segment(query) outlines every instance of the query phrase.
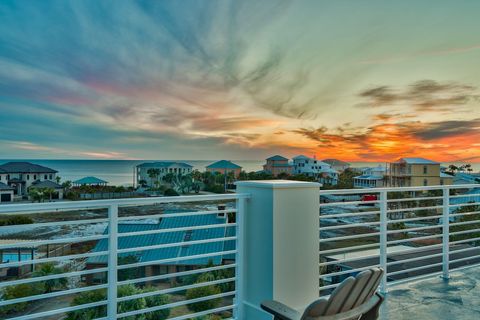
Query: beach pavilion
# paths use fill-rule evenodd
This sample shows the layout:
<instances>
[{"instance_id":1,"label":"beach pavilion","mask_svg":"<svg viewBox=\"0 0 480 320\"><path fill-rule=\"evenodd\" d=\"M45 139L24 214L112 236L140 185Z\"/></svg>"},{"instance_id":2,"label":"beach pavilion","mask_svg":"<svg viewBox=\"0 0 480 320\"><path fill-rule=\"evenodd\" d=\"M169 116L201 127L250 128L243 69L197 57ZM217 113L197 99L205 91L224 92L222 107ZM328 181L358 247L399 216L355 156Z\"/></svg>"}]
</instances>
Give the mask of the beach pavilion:
<instances>
[{"instance_id":1,"label":"beach pavilion","mask_svg":"<svg viewBox=\"0 0 480 320\"><path fill-rule=\"evenodd\" d=\"M72 182L73 186L106 186L108 183L108 181L103 180L93 176L88 176Z\"/></svg>"}]
</instances>

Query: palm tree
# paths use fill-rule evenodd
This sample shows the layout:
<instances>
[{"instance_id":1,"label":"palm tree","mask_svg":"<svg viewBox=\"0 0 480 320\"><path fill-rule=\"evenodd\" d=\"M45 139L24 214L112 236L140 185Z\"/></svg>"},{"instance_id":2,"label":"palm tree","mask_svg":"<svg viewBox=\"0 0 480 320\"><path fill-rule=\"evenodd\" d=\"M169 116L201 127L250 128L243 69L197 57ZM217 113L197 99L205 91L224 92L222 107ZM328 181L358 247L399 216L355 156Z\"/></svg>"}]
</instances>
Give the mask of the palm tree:
<instances>
[{"instance_id":1,"label":"palm tree","mask_svg":"<svg viewBox=\"0 0 480 320\"><path fill-rule=\"evenodd\" d=\"M160 170L155 168L151 168L147 170L147 174L148 174L151 180L151 186L154 186L154 181L152 180L157 179L158 182L158 177L160 173Z\"/></svg>"},{"instance_id":2,"label":"palm tree","mask_svg":"<svg viewBox=\"0 0 480 320\"><path fill-rule=\"evenodd\" d=\"M60 184L61 178L60 176L56 176L55 179L56 183L59 184Z\"/></svg>"},{"instance_id":3,"label":"palm tree","mask_svg":"<svg viewBox=\"0 0 480 320\"><path fill-rule=\"evenodd\" d=\"M52 201L52 197L55 192L56 192L55 189L51 188L44 188L43 190L44 194L48 195L49 199L49 201Z\"/></svg>"},{"instance_id":4,"label":"palm tree","mask_svg":"<svg viewBox=\"0 0 480 320\"><path fill-rule=\"evenodd\" d=\"M53 275L57 274L61 274L63 273L62 269L55 267L53 263L46 263L48 264L43 264L41 268L33 273L33 277L39 277ZM59 288L65 288L67 284L67 278L58 278L54 279L50 279L43 282L45 290L45 293L49 293L53 292L54 289Z\"/></svg>"}]
</instances>

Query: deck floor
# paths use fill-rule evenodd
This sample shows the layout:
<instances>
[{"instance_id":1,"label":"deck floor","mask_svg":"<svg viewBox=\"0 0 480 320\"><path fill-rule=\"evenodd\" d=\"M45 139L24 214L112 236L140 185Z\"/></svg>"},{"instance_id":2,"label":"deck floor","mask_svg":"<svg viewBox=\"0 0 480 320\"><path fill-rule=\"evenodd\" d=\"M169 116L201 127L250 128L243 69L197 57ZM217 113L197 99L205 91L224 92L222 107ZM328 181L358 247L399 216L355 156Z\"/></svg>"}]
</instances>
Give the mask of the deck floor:
<instances>
[{"instance_id":1,"label":"deck floor","mask_svg":"<svg viewBox=\"0 0 480 320\"><path fill-rule=\"evenodd\" d=\"M447 281L439 277L434 277L410 282L391 287L386 297L386 300L382 306L380 317L381 320L420 319L430 319L461 320L480 319L480 267L476 267L464 270L451 272L451 278Z\"/></svg>"}]
</instances>

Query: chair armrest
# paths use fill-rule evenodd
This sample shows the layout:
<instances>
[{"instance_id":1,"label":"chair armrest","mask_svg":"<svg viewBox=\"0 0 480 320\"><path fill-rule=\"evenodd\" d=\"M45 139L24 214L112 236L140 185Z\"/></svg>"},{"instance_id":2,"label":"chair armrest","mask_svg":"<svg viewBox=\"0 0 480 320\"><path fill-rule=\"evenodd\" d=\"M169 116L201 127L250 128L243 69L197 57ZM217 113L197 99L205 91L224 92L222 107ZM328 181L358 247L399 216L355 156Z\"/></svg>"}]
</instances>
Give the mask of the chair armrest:
<instances>
[{"instance_id":1,"label":"chair armrest","mask_svg":"<svg viewBox=\"0 0 480 320\"><path fill-rule=\"evenodd\" d=\"M277 301L276 301L270 300L272 301L265 301L261 303L261 308L271 314L274 315L274 319L283 320L300 320L302 316L298 312L291 308Z\"/></svg>"}]
</instances>

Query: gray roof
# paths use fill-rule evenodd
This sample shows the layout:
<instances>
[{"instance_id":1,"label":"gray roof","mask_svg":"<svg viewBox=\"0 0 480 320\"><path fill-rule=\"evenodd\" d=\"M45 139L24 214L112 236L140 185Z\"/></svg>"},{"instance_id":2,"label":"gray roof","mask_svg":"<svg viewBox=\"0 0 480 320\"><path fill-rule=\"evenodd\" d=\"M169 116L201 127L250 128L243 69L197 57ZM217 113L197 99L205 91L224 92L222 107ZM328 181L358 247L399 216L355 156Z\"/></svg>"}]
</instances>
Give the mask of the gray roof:
<instances>
[{"instance_id":1,"label":"gray roof","mask_svg":"<svg viewBox=\"0 0 480 320\"><path fill-rule=\"evenodd\" d=\"M0 165L0 173L56 173L59 172L55 170L50 168L35 164L28 162L9 162L4 164Z\"/></svg>"},{"instance_id":2,"label":"gray roof","mask_svg":"<svg viewBox=\"0 0 480 320\"><path fill-rule=\"evenodd\" d=\"M338 165L344 166L346 165L350 165L349 163L336 159L325 159L321 161L324 162L333 166Z\"/></svg>"},{"instance_id":3,"label":"gray roof","mask_svg":"<svg viewBox=\"0 0 480 320\"><path fill-rule=\"evenodd\" d=\"M184 162L166 161L159 161L157 162L153 162L143 163L139 165L137 165L137 167L142 168L164 168L175 167L188 168L192 168L193 166L189 164Z\"/></svg>"},{"instance_id":4,"label":"gray roof","mask_svg":"<svg viewBox=\"0 0 480 320\"><path fill-rule=\"evenodd\" d=\"M1 182L0 183L0 190L14 190L13 188Z\"/></svg>"},{"instance_id":5,"label":"gray roof","mask_svg":"<svg viewBox=\"0 0 480 320\"><path fill-rule=\"evenodd\" d=\"M36 188L48 188L59 189L63 188L63 187L55 182L49 180L45 180L41 181L40 180L36 180L36 181L32 183L32 187L33 186Z\"/></svg>"},{"instance_id":6,"label":"gray roof","mask_svg":"<svg viewBox=\"0 0 480 320\"><path fill-rule=\"evenodd\" d=\"M216 162L215 162L207 166L206 168L213 169L241 169L242 167L230 161L226 160L221 160Z\"/></svg>"},{"instance_id":7,"label":"gray roof","mask_svg":"<svg viewBox=\"0 0 480 320\"><path fill-rule=\"evenodd\" d=\"M408 164L439 164L439 163L428 159L422 158L401 158L395 162L398 162L396 163L404 162Z\"/></svg>"},{"instance_id":8,"label":"gray roof","mask_svg":"<svg viewBox=\"0 0 480 320\"><path fill-rule=\"evenodd\" d=\"M284 157L279 155L274 155L276 156L272 156L266 159L266 160L279 161L288 161L288 159Z\"/></svg>"}]
</instances>

